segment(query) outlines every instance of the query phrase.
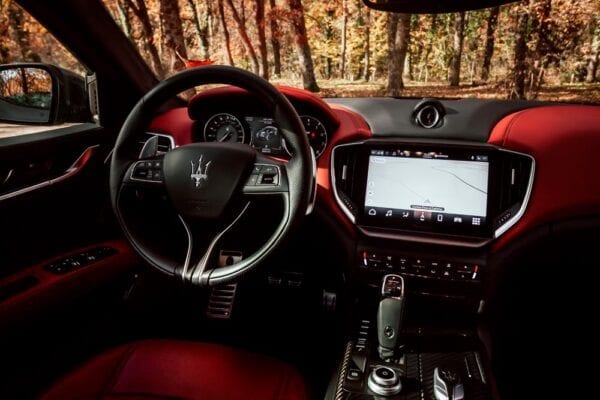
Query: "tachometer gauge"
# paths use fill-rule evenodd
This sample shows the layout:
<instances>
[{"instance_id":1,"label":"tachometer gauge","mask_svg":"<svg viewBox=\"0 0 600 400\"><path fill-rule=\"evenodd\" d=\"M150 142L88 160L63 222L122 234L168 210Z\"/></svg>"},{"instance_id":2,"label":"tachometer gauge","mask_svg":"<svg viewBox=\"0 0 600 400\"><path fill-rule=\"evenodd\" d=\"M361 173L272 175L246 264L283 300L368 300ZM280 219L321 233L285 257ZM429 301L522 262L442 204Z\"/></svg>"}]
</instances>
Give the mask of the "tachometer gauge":
<instances>
[{"instance_id":1,"label":"tachometer gauge","mask_svg":"<svg viewBox=\"0 0 600 400\"><path fill-rule=\"evenodd\" d=\"M245 134L244 129L240 121L233 115L226 113L220 113L212 116L207 122L204 128L204 140L208 142L236 142L243 143L245 140Z\"/></svg>"},{"instance_id":2,"label":"tachometer gauge","mask_svg":"<svg viewBox=\"0 0 600 400\"><path fill-rule=\"evenodd\" d=\"M315 153L315 156L318 157L323 153L327 145L328 138L327 137L327 132L325 126L317 119L311 116L304 115L299 117L300 118L304 126L309 142Z\"/></svg>"}]
</instances>

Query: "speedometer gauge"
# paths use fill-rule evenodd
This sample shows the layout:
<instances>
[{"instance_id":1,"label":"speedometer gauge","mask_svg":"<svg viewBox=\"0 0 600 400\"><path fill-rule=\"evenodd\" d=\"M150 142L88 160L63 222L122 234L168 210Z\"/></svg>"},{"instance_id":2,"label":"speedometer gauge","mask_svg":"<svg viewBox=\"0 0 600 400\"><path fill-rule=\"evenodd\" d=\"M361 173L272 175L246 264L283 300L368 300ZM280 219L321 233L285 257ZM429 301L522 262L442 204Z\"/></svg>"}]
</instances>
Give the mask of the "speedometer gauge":
<instances>
[{"instance_id":1,"label":"speedometer gauge","mask_svg":"<svg viewBox=\"0 0 600 400\"><path fill-rule=\"evenodd\" d=\"M207 122L204 128L204 140L208 142L236 142L243 143L245 140L245 134L244 129L240 121L233 115L226 113L220 113L212 116Z\"/></svg>"},{"instance_id":2,"label":"speedometer gauge","mask_svg":"<svg viewBox=\"0 0 600 400\"><path fill-rule=\"evenodd\" d=\"M311 116L304 115L300 117L308 138L309 142L315 153L315 156L318 157L323 153L327 145L328 138L327 137L327 132L324 125L317 119Z\"/></svg>"}]
</instances>

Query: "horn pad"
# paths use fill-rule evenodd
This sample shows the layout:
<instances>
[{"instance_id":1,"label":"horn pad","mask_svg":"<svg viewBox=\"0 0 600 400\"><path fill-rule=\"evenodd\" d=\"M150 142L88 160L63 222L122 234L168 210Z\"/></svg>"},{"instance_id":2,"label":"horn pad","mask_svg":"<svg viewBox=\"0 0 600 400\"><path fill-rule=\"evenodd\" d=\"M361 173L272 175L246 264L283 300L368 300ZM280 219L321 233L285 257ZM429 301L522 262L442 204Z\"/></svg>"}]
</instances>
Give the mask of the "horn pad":
<instances>
[{"instance_id":1,"label":"horn pad","mask_svg":"<svg viewBox=\"0 0 600 400\"><path fill-rule=\"evenodd\" d=\"M256 156L256 152L247 145L236 143L195 143L176 148L164 155L163 167L164 181L168 195L178 213L183 217L211 219L220 217L232 198L239 194L251 172Z\"/></svg>"}]
</instances>

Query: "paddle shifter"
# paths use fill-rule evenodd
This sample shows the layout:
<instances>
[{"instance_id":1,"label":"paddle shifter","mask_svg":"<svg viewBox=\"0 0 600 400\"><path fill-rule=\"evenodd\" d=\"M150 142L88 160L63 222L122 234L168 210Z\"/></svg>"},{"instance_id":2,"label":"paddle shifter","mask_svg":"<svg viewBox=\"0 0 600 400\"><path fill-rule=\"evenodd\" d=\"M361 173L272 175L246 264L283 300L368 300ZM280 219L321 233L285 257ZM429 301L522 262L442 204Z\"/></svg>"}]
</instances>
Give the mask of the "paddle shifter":
<instances>
[{"instance_id":1,"label":"paddle shifter","mask_svg":"<svg viewBox=\"0 0 600 400\"><path fill-rule=\"evenodd\" d=\"M381 360L391 359L394 355L398 340L403 315L405 298L404 293L404 280L400 275L390 274L383 278L381 293L382 299L379 304L377 315L378 350Z\"/></svg>"}]
</instances>

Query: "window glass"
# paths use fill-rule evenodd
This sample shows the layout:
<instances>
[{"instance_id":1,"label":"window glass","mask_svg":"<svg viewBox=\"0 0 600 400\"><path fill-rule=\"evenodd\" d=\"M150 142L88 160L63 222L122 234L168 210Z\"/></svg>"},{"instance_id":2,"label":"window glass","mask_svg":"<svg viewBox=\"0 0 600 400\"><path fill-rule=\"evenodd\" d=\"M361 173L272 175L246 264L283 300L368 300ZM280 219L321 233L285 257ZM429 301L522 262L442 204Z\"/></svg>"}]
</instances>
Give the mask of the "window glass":
<instances>
[{"instance_id":1,"label":"window glass","mask_svg":"<svg viewBox=\"0 0 600 400\"><path fill-rule=\"evenodd\" d=\"M514 98L565 101L600 102L600 0L561 1L533 0L508 4L504 6L458 13L420 15L394 14L371 10L360 0L103 0L109 12L160 79L180 69L205 63L229 64L250 70L276 83L301 87L318 92L326 97L389 96L457 98Z\"/></svg>"}]
</instances>

